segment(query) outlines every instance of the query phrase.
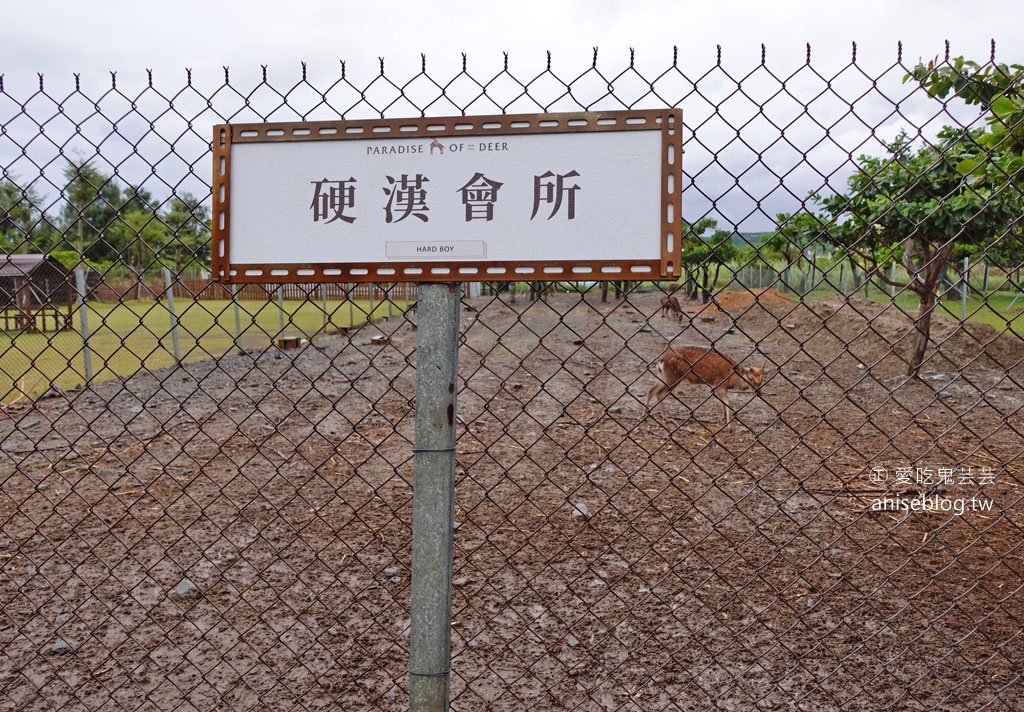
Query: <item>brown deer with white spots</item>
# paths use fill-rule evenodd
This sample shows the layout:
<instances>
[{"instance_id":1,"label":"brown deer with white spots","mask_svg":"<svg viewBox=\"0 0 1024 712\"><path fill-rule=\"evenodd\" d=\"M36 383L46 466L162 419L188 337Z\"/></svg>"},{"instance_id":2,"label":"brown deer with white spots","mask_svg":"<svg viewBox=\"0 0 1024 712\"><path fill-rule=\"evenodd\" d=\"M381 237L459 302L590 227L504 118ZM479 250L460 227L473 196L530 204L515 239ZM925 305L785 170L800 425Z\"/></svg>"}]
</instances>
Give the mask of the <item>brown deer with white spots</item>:
<instances>
[{"instance_id":1,"label":"brown deer with white spots","mask_svg":"<svg viewBox=\"0 0 1024 712\"><path fill-rule=\"evenodd\" d=\"M669 350L656 362L656 373L660 382L649 389L644 403L649 413L660 405L663 417L665 416L664 399L677 384L682 381L710 386L717 397L723 404L726 424L731 423L732 411L728 396L728 390L758 391L764 376L764 367L741 367L732 359L710 348L700 347L677 347Z\"/></svg>"}]
</instances>

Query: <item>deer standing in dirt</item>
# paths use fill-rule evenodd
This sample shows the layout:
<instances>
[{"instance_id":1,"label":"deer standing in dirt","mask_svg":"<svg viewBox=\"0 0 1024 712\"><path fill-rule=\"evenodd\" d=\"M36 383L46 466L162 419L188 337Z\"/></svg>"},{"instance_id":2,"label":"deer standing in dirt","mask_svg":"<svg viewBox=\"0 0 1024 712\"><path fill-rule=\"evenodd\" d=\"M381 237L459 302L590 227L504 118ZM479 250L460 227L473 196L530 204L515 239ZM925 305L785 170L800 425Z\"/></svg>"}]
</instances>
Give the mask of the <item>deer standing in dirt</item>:
<instances>
[{"instance_id":1,"label":"deer standing in dirt","mask_svg":"<svg viewBox=\"0 0 1024 712\"><path fill-rule=\"evenodd\" d=\"M660 406L664 418L664 398L681 381L712 386L714 394L723 402L726 425L731 422L732 411L728 396L728 390L744 390L757 392L763 380L764 367L741 367L732 359L710 348L698 347L680 347L671 349L656 362L656 372L660 382L649 389L644 402L648 413Z\"/></svg>"},{"instance_id":2,"label":"deer standing in dirt","mask_svg":"<svg viewBox=\"0 0 1024 712\"><path fill-rule=\"evenodd\" d=\"M670 295L664 295L661 299L661 305L660 310L663 317L675 316L680 323L684 317L684 315L677 297Z\"/></svg>"}]
</instances>

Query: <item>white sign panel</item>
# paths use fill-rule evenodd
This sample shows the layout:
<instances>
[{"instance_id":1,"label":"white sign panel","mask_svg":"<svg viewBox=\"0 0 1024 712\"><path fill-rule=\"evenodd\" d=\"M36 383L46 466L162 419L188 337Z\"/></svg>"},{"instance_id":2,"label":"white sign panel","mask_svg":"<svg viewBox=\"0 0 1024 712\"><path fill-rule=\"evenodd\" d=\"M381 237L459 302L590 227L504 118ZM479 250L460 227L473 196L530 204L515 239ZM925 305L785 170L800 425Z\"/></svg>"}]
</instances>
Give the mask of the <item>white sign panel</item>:
<instances>
[{"instance_id":1,"label":"white sign panel","mask_svg":"<svg viewBox=\"0 0 1024 712\"><path fill-rule=\"evenodd\" d=\"M678 112L622 112L618 113L486 117L352 123L267 124L218 127L215 136L214 271L220 281L430 281L560 279L652 279L677 276L682 123Z\"/></svg>"}]
</instances>

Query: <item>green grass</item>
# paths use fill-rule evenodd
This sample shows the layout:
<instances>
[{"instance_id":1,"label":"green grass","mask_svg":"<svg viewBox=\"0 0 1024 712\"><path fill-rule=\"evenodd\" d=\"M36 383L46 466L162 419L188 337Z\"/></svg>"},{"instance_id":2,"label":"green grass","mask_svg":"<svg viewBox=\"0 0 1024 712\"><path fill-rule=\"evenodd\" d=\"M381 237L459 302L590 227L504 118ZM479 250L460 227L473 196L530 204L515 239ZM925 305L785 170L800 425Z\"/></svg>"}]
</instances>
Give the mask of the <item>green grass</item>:
<instances>
[{"instance_id":1,"label":"green grass","mask_svg":"<svg viewBox=\"0 0 1024 712\"><path fill-rule=\"evenodd\" d=\"M325 306L321 301L286 301L282 312L277 302L238 301L239 329L237 333L235 310L230 300L195 301L176 298L175 304L178 326L178 352L182 362L200 361L216 357L235 349L260 350L272 345L276 339L285 336L302 336L310 339L317 333L366 323L370 305L367 301L346 302L328 301ZM131 375L141 370L154 370L176 363L170 315L166 302L126 301L118 304L89 303L86 308L93 382ZM82 337L80 314L76 311L73 317L74 330L54 333L0 332L0 402L7 403L41 394L53 386L68 390L86 383L85 344ZM402 312L404 305L375 302L373 315L375 319Z\"/></svg>"},{"instance_id":2,"label":"green grass","mask_svg":"<svg viewBox=\"0 0 1024 712\"><path fill-rule=\"evenodd\" d=\"M968 297L966 308L966 320L988 324L998 331L1024 336L1024 295L1006 288L1008 283L1004 273L993 268L988 284L993 285L984 296L978 296L986 291L977 268L970 282L973 289ZM892 300L888 286L882 287L875 282L866 287L862 285L854 294L867 297L884 304L894 301L897 306L911 316L918 312L920 304L919 296L904 287ZM827 281L821 283L818 288L803 296L809 301L836 295L841 284L852 291L851 279L848 272L843 276L835 267L828 274ZM934 313L958 322L963 318L963 307L959 296L953 299L943 300L937 306ZM731 275L720 281L716 288L721 289L730 286ZM907 282L906 272L901 269L896 272L897 281ZM793 273L793 284L800 285L800 275ZM774 272L766 272L767 278L774 278ZM775 284L775 288L781 290L781 285Z\"/></svg>"},{"instance_id":3,"label":"green grass","mask_svg":"<svg viewBox=\"0 0 1024 712\"><path fill-rule=\"evenodd\" d=\"M235 310L230 300L198 301L175 299L178 322L178 351L183 363L210 359L236 349L262 350L284 335L311 338L318 333L365 323L370 305L367 301L348 302L328 301L326 305L316 300L285 301L283 313L275 301L239 301L240 330L236 333ZM175 364L170 313L165 302L129 301L113 304L89 303L87 310L93 382L129 376L141 370L157 369ZM73 315L74 330L56 333L0 332L0 404L37 396L53 386L68 390L86 383L85 352L78 312ZM1000 290L983 298L972 294L967 301L967 320L985 323L998 330L1024 336L1024 295L1014 301L1015 293ZM918 311L918 296L906 291L896 296L896 305L911 315ZM941 302L936 312L954 320L961 319L960 299ZM376 303L373 318L402 313L404 303ZM885 304L890 301L889 295L872 286L867 296ZM818 290L807 297L813 299L836 293Z\"/></svg>"},{"instance_id":4,"label":"green grass","mask_svg":"<svg viewBox=\"0 0 1024 712\"><path fill-rule=\"evenodd\" d=\"M982 297L972 293L967 299L965 312L961 298L940 301L937 305L934 313L954 321L961 321L965 313L967 321L984 323L1001 332L1009 332L1019 336L1024 335L1024 294L1014 302L1014 294L1007 292L996 292ZM920 307L920 298L915 294L907 290L895 297L895 304L910 316L916 315ZM868 296L876 301L886 304L891 302L892 298L876 289L871 289Z\"/></svg>"}]
</instances>

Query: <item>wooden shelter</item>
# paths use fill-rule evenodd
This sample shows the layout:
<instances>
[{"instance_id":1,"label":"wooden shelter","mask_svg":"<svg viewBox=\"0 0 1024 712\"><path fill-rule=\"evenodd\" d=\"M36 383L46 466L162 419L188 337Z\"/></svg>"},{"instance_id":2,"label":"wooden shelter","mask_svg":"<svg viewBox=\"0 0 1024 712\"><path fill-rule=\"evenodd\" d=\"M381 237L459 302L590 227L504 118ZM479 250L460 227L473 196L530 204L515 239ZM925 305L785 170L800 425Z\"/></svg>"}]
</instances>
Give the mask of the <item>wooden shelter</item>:
<instances>
[{"instance_id":1,"label":"wooden shelter","mask_svg":"<svg viewBox=\"0 0 1024 712\"><path fill-rule=\"evenodd\" d=\"M0 327L5 331L61 331L71 328L74 294L71 272L52 256L41 254L2 254L0 258Z\"/></svg>"}]
</instances>

